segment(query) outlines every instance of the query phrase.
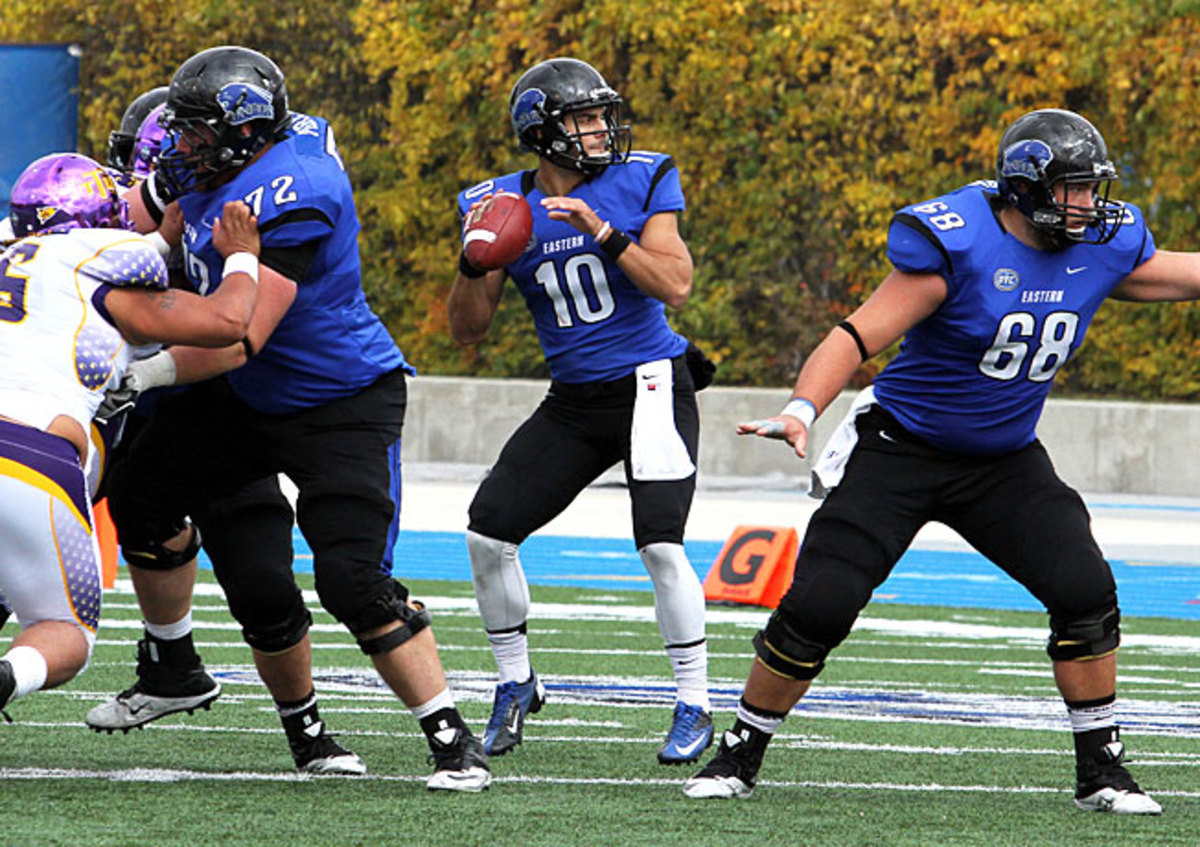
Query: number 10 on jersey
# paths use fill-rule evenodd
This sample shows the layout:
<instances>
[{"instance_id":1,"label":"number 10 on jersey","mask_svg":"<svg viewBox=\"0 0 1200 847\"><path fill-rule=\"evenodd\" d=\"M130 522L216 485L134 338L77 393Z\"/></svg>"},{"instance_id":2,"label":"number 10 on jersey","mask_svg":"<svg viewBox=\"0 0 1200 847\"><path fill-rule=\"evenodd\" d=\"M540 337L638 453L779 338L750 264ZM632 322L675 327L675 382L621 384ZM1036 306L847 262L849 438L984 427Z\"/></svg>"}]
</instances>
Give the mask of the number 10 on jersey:
<instances>
[{"instance_id":1,"label":"number 10 on jersey","mask_svg":"<svg viewBox=\"0 0 1200 847\"><path fill-rule=\"evenodd\" d=\"M588 324L600 322L613 314L615 303L607 278L603 260L597 254L581 253L569 257L563 264L561 276L555 261L549 260L539 265L534 274L537 283L542 287L553 304L558 326L563 329L576 325L576 320Z\"/></svg>"}]
</instances>

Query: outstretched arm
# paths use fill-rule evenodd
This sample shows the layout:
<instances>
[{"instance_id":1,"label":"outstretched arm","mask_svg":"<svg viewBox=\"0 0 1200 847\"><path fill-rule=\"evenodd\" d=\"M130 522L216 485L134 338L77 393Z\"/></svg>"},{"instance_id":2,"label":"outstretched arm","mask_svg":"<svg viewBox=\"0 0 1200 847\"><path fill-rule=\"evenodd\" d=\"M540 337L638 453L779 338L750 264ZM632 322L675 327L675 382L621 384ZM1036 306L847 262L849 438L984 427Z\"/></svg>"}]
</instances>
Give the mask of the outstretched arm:
<instances>
[{"instance_id":1,"label":"outstretched arm","mask_svg":"<svg viewBox=\"0 0 1200 847\"><path fill-rule=\"evenodd\" d=\"M793 397L802 399L812 406L811 417L805 420L791 413L783 413L767 419L738 424L738 433L783 439L793 446L797 455L802 458L806 455L809 423L834 401L864 359L853 334L837 327L816 347L804 363L793 389ZM868 358L888 347L915 325L935 311L947 297L946 281L939 274L919 275L893 270L870 297L847 319L860 336Z\"/></svg>"},{"instance_id":2,"label":"outstretched arm","mask_svg":"<svg viewBox=\"0 0 1200 847\"><path fill-rule=\"evenodd\" d=\"M1114 299L1139 302L1180 301L1200 299L1200 253L1159 250L1126 277L1110 294Z\"/></svg>"}]
</instances>

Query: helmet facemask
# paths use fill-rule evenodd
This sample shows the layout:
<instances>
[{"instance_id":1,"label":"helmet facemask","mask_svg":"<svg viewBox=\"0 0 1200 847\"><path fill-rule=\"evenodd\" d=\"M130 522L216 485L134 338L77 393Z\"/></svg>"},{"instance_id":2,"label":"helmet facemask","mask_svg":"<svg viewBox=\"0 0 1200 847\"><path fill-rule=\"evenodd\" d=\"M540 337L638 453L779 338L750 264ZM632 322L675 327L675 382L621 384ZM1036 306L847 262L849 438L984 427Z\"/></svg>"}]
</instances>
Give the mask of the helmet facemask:
<instances>
[{"instance_id":1,"label":"helmet facemask","mask_svg":"<svg viewBox=\"0 0 1200 847\"><path fill-rule=\"evenodd\" d=\"M629 153L631 142L630 125L620 123L621 98L612 91L613 99L602 104L601 122L603 129L579 131L576 121L581 113L601 104L586 103L577 105L572 104L549 114L540 129L540 152L560 167L581 172L593 177L611 164L623 162ZM603 134L605 141L603 152L589 155L585 138Z\"/></svg>"},{"instance_id":2,"label":"helmet facemask","mask_svg":"<svg viewBox=\"0 0 1200 847\"><path fill-rule=\"evenodd\" d=\"M276 137L276 127L273 121L258 120L232 124L222 117L202 116L182 117L168 104L162 116L162 122L166 130L157 164L171 190L176 196L195 191L208 190L216 179L226 172L244 166L260 150Z\"/></svg>"}]
</instances>

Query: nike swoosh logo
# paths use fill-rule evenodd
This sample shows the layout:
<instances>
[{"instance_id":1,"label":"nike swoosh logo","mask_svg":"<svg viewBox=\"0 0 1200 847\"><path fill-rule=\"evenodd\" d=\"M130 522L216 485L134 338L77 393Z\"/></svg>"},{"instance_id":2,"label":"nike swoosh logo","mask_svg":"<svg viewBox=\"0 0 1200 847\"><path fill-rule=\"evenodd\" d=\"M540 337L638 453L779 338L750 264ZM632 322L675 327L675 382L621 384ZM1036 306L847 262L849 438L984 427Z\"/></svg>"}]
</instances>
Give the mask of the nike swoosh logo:
<instances>
[{"instance_id":1,"label":"nike swoosh logo","mask_svg":"<svg viewBox=\"0 0 1200 847\"><path fill-rule=\"evenodd\" d=\"M691 743L687 745L678 747L679 753L685 756L689 755L693 752L698 749L701 744L705 741L705 736L701 735Z\"/></svg>"},{"instance_id":2,"label":"nike swoosh logo","mask_svg":"<svg viewBox=\"0 0 1200 847\"><path fill-rule=\"evenodd\" d=\"M1086 270L1087 270L1087 266L1075 267L1077 268L1067 267L1066 270L1066 275L1074 275Z\"/></svg>"},{"instance_id":3,"label":"nike swoosh logo","mask_svg":"<svg viewBox=\"0 0 1200 847\"><path fill-rule=\"evenodd\" d=\"M511 734L516 735L519 731L521 722L519 710L514 712L510 723L507 728Z\"/></svg>"},{"instance_id":4,"label":"nike swoosh logo","mask_svg":"<svg viewBox=\"0 0 1200 847\"><path fill-rule=\"evenodd\" d=\"M881 430L879 433L880 437L884 440L893 443L898 443L897 439L891 436L885 431Z\"/></svg>"}]
</instances>

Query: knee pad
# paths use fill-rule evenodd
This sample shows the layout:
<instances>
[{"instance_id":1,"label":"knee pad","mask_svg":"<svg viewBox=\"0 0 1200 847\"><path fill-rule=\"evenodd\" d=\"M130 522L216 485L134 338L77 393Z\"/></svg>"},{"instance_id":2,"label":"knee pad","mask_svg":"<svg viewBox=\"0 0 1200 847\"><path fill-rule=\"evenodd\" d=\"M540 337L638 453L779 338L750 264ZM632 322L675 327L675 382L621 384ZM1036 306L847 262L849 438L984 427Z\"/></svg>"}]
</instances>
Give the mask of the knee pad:
<instances>
[{"instance_id":1,"label":"knee pad","mask_svg":"<svg viewBox=\"0 0 1200 847\"><path fill-rule=\"evenodd\" d=\"M824 667L824 661L830 649L798 634L783 618L777 609L771 616L765 628L757 633L753 641L757 657L767 669L779 676L795 680L810 680L815 678Z\"/></svg>"},{"instance_id":2,"label":"knee pad","mask_svg":"<svg viewBox=\"0 0 1200 847\"><path fill-rule=\"evenodd\" d=\"M129 566L158 571L168 571L184 566L198 555L202 542L199 528L193 525L188 519L184 518L181 524L175 528L167 538L173 537L187 527L191 527L193 531L190 541L182 551L172 551L163 546L163 542L157 542L121 537L121 552Z\"/></svg>"},{"instance_id":3,"label":"knee pad","mask_svg":"<svg viewBox=\"0 0 1200 847\"><path fill-rule=\"evenodd\" d=\"M286 618L279 622L241 621L243 638L248 645L261 653L270 654L278 654L286 652L300 642L306 635L312 623L312 617L299 592L295 591L295 601Z\"/></svg>"},{"instance_id":4,"label":"knee pad","mask_svg":"<svg viewBox=\"0 0 1200 847\"><path fill-rule=\"evenodd\" d=\"M520 563L517 545L496 539L468 530L466 534L476 599L486 631L498 631L516 628L526 622L530 607L529 589Z\"/></svg>"},{"instance_id":5,"label":"knee pad","mask_svg":"<svg viewBox=\"0 0 1200 847\"><path fill-rule=\"evenodd\" d=\"M408 589L397 581L392 580L392 593L377 598L365 614L359 616L359 622L351 628L363 653L367 655L386 653L408 641L431 623L431 616L421 603L410 605L407 601ZM400 626L381 635L368 638L362 637L360 633L395 620L400 621Z\"/></svg>"},{"instance_id":6,"label":"knee pad","mask_svg":"<svg viewBox=\"0 0 1200 847\"><path fill-rule=\"evenodd\" d=\"M1100 658L1115 651L1120 644L1119 610L1115 603L1084 615L1050 616L1051 633L1046 650L1053 661L1070 661Z\"/></svg>"}]
</instances>

